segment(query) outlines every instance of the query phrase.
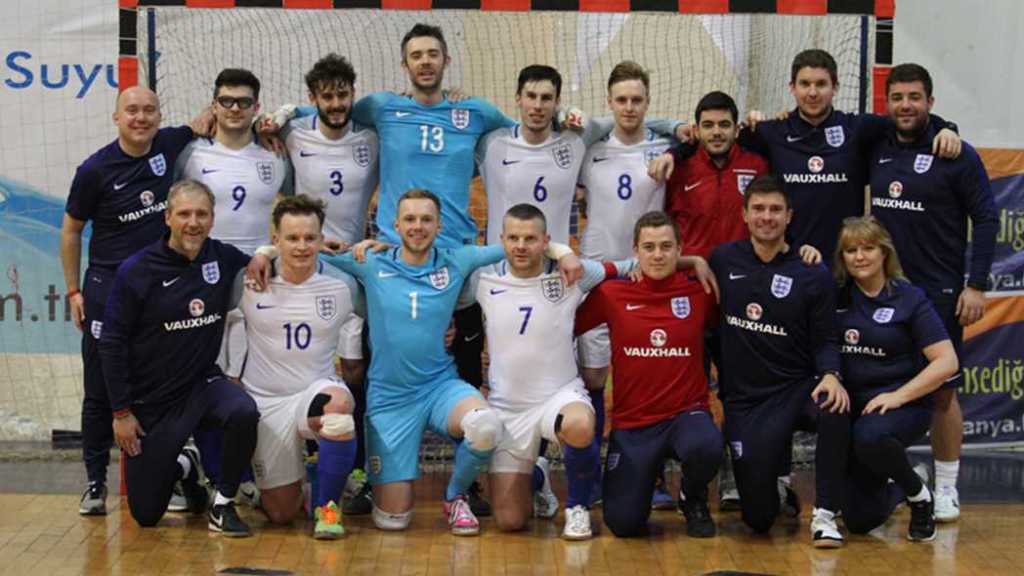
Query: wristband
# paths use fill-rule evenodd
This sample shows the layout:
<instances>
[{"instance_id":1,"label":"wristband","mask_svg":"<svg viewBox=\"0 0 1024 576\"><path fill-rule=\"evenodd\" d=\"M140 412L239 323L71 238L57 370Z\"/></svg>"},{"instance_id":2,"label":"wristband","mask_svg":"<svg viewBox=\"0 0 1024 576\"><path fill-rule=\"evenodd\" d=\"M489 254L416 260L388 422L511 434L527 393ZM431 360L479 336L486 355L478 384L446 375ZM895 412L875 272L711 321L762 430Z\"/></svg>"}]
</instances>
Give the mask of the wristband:
<instances>
[{"instance_id":1,"label":"wristband","mask_svg":"<svg viewBox=\"0 0 1024 576\"><path fill-rule=\"evenodd\" d=\"M129 408L122 408L124 409L117 410L113 412L113 419L123 419L131 416L131 412Z\"/></svg>"},{"instance_id":2,"label":"wristband","mask_svg":"<svg viewBox=\"0 0 1024 576\"><path fill-rule=\"evenodd\" d=\"M76 295L81 294L80 290L77 288L76 288L69 290L66 294L66 298L70 298Z\"/></svg>"}]
</instances>

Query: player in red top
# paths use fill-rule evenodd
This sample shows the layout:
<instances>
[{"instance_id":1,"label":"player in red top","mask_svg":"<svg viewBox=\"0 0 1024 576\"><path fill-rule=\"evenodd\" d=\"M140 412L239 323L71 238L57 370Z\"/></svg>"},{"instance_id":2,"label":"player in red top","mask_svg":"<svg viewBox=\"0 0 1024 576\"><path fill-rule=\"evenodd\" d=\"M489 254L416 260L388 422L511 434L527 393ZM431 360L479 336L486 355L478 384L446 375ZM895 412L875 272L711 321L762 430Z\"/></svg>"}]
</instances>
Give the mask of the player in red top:
<instances>
[{"instance_id":1,"label":"player in red top","mask_svg":"<svg viewBox=\"0 0 1024 576\"><path fill-rule=\"evenodd\" d=\"M604 521L615 535L622 537L641 535L650 514L651 498L664 458L671 456L681 461L687 499L684 510L690 537L714 537L716 530L707 506L707 485L718 472L724 441L708 410L708 389L703 366L703 332L707 318L713 318L711 297L699 284L676 270L680 254L678 225L663 212L648 212L634 226L634 248L643 277L640 282L608 281L594 289L576 314L576 331L578 335L600 324L609 324L614 385L612 423L604 482Z\"/></svg>"},{"instance_id":2,"label":"player in red top","mask_svg":"<svg viewBox=\"0 0 1024 576\"><path fill-rule=\"evenodd\" d=\"M768 162L761 156L735 144L739 129L737 108L733 99L723 92L715 91L707 94L699 102L696 111L696 130L699 143L696 153L684 159L677 159L676 167L668 181L666 195L666 211L680 226L682 253L690 255L699 255L707 259L714 248L721 244L750 237L742 216L743 193L748 183L758 176L769 172Z\"/></svg>"}]
</instances>

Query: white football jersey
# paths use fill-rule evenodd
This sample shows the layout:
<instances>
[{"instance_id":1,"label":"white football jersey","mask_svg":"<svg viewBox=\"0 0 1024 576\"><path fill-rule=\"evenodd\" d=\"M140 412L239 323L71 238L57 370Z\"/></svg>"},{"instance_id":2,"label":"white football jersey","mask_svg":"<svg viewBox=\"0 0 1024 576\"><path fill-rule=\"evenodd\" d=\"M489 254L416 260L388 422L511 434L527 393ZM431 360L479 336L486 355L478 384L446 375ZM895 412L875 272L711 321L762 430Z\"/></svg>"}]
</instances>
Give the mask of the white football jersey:
<instances>
[{"instance_id":1,"label":"white football jersey","mask_svg":"<svg viewBox=\"0 0 1024 576\"><path fill-rule=\"evenodd\" d=\"M377 132L354 122L340 140L330 140L319 130L319 117L315 115L293 119L287 124L282 133L295 173L295 192L323 200L326 205L326 218L323 228L323 235L350 243L364 240L369 199L378 185L379 176L378 169L379 149Z\"/></svg>"},{"instance_id":2,"label":"white football jersey","mask_svg":"<svg viewBox=\"0 0 1024 576\"><path fill-rule=\"evenodd\" d=\"M214 227L211 232L211 237L233 245L251 256L260 245L269 244L272 206L278 193L290 194L291 184L290 167L288 162L253 142L240 150L232 150L213 140L201 138L190 143L179 159L176 179L185 178L202 182L211 189L216 199Z\"/></svg>"},{"instance_id":3,"label":"white football jersey","mask_svg":"<svg viewBox=\"0 0 1024 576\"><path fill-rule=\"evenodd\" d=\"M483 311L490 358L488 402L497 408L507 410L540 404L579 376L573 344L574 313L584 297L580 283L565 287L555 266L548 266L547 272L533 278L517 278L507 271L505 261L491 268L481 270L475 296Z\"/></svg>"},{"instance_id":4,"label":"white football jersey","mask_svg":"<svg viewBox=\"0 0 1024 576\"><path fill-rule=\"evenodd\" d=\"M354 279L346 275L345 280L316 273L301 284L291 284L279 276L272 278L265 292L244 291L239 307L245 318L248 343L248 355L242 378L246 390L254 396L277 397L299 393L317 379L335 376L334 354L343 351L346 333L342 326L354 315L354 302L358 288Z\"/></svg>"},{"instance_id":5,"label":"white football jersey","mask_svg":"<svg viewBox=\"0 0 1024 576\"><path fill-rule=\"evenodd\" d=\"M580 242L581 255L585 258L597 260L616 260L631 257L633 227L640 216L649 211L664 210L665 187L647 176L647 164L669 148L669 140L647 129L645 140L628 146L617 140L613 134L601 139L589 148L583 162L579 183L584 187L587 206L587 223Z\"/></svg>"},{"instance_id":6,"label":"white football jersey","mask_svg":"<svg viewBox=\"0 0 1024 576\"><path fill-rule=\"evenodd\" d=\"M553 132L546 142L538 145L527 143L521 135L521 126L517 123L514 127L496 129L486 135L478 150L478 163L486 192L488 207L487 244L500 243L503 217L507 210L517 204L526 203L536 206L544 213L552 241L569 244L570 219L576 184L586 148L584 138L571 131Z\"/></svg>"}]
</instances>

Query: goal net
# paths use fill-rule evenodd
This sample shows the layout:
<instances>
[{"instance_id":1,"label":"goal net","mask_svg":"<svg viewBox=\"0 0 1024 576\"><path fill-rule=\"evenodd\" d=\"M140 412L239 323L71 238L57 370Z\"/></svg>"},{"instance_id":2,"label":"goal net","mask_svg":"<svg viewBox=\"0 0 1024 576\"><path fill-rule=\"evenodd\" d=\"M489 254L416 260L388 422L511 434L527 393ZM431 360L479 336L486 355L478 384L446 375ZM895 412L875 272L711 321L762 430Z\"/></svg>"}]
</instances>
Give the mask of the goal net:
<instances>
[{"instance_id":1,"label":"goal net","mask_svg":"<svg viewBox=\"0 0 1024 576\"><path fill-rule=\"evenodd\" d=\"M623 59L635 60L650 71L652 84L649 116L690 120L699 98L711 90L722 90L734 96L743 111L753 108L774 112L792 107L787 88L793 55L806 48L824 48L836 57L841 75L836 107L848 111L862 111L871 75L867 73L875 18L855 15L795 16L740 14L703 15L660 13L508 12L460 10L405 11L391 10L313 10L257 9L205 10L177 6L138 10L140 83L156 84L168 122L184 122L211 100L212 81L223 67L249 68L262 80L261 97L265 109L307 100L303 76L322 55L332 50L349 58L357 72L357 96L380 90L404 90L409 84L401 65L400 39L415 24L422 21L443 28L452 60L446 72L446 85L491 100L510 117L515 117L514 99L518 70L530 64L550 64L563 74L562 106L577 106L589 114L606 114L606 80L612 68ZM483 235L486 217L478 185L474 187L473 211Z\"/></svg>"}]
</instances>

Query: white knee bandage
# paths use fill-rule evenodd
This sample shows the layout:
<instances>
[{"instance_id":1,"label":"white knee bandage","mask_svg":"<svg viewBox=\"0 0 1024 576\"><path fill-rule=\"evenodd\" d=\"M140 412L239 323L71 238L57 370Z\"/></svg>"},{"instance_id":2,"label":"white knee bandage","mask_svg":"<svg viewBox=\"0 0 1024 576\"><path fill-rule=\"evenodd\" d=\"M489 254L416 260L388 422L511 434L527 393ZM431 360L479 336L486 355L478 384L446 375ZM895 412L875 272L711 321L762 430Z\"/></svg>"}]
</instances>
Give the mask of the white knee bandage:
<instances>
[{"instance_id":1,"label":"white knee bandage","mask_svg":"<svg viewBox=\"0 0 1024 576\"><path fill-rule=\"evenodd\" d=\"M375 526L379 529L383 530L396 531L405 530L411 522L412 511L410 510L403 513L392 513L386 512L374 505L372 511L372 515Z\"/></svg>"},{"instance_id":2,"label":"white knee bandage","mask_svg":"<svg viewBox=\"0 0 1024 576\"><path fill-rule=\"evenodd\" d=\"M489 407L471 410L460 420L465 440L469 443L469 447L475 450L482 451L491 450L497 447L501 439L503 429L503 425L496 412Z\"/></svg>"},{"instance_id":3,"label":"white knee bandage","mask_svg":"<svg viewBox=\"0 0 1024 576\"><path fill-rule=\"evenodd\" d=\"M353 433L355 429L355 425L354 420L351 414L325 413L321 418L321 435L332 436L344 436Z\"/></svg>"}]
</instances>

